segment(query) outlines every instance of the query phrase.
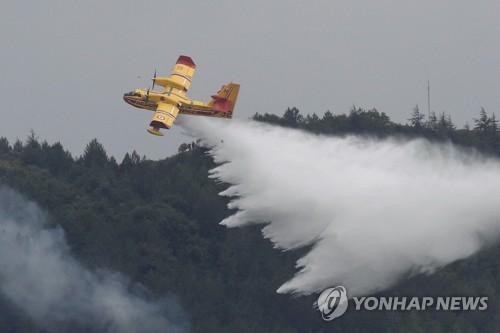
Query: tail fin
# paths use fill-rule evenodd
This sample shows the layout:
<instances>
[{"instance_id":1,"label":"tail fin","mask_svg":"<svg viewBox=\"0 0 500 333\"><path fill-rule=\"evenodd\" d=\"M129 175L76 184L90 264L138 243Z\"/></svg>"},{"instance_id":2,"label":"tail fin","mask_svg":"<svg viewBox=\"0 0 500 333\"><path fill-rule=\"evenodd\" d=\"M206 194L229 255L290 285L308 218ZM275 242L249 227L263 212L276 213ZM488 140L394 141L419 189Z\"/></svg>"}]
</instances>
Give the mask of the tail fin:
<instances>
[{"instance_id":1,"label":"tail fin","mask_svg":"<svg viewBox=\"0 0 500 333\"><path fill-rule=\"evenodd\" d=\"M212 98L208 104L208 105L213 106L214 111L227 113L227 118L232 118L232 114L236 103L239 91L240 85L232 82L228 84L223 86L217 94L211 96Z\"/></svg>"}]
</instances>

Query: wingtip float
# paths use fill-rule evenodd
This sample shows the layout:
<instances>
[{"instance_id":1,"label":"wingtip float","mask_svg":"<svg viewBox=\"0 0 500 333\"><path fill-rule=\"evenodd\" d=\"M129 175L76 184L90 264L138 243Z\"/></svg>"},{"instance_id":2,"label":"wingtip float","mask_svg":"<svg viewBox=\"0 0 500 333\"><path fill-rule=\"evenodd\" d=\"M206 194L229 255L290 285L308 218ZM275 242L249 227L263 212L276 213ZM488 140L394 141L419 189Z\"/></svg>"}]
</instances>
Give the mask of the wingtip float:
<instances>
[{"instance_id":1,"label":"wingtip float","mask_svg":"<svg viewBox=\"0 0 500 333\"><path fill-rule=\"evenodd\" d=\"M212 95L210 101L206 103L190 99L186 97L188 91L196 68L194 61L188 56L181 55L178 59L169 77L157 77L155 72L152 79L153 85L151 89L135 89L134 91L124 94L123 99L129 104L135 107L148 110L155 112L150 124L149 133L159 136L164 136L160 129L169 129L173 124L178 114L182 114L231 119L238 95L240 86L241 85L231 82L221 88L216 95ZM160 92L153 90L156 84L165 88Z\"/></svg>"}]
</instances>

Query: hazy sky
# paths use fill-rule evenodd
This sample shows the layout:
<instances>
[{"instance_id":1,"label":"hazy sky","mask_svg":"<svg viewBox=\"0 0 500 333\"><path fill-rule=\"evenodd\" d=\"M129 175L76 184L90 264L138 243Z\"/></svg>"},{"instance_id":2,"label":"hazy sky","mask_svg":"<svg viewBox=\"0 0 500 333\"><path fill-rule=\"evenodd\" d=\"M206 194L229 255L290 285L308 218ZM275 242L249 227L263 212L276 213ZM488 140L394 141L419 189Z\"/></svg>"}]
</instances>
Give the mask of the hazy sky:
<instances>
[{"instance_id":1,"label":"hazy sky","mask_svg":"<svg viewBox=\"0 0 500 333\"><path fill-rule=\"evenodd\" d=\"M166 77L180 53L191 56L198 66L189 95L197 100L206 100L225 83L232 81L242 84L235 117L248 118L256 112L281 114L290 106L297 106L302 113L347 112L353 104L365 108L375 108L386 113L395 121L405 122L415 104L427 110L427 80L430 80L432 109L439 113L445 110L459 127L477 117L481 105L489 112L500 112L500 38L500 1L401 1L345 1L319 0L307 1L260 0L168 1L64 1L10 1L3 3L0 15L0 96L3 103L1 107L0 135L12 142L17 138L24 139L31 129L51 143L59 141L76 156L80 155L88 142L96 137L119 162L125 153L134 149L152 159L162 158L176 152L180 143L192 140L181 135L182 127L174 127L163 137L155 137L145 132L153 113L128 106L122 99L123 93L138 87L147 88L154 70Z\"/></svg>"}]
</instances>

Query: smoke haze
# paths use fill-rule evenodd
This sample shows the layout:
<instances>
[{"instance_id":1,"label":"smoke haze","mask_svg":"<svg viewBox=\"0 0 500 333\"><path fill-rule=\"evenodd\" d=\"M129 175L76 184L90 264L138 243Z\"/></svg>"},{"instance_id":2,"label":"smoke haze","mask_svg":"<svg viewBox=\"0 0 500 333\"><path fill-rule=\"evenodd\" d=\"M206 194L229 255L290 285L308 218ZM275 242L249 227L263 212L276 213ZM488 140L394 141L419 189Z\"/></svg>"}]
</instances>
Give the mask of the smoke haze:
<instances>
[{"instance_id":1,"label":"smoke haze","mask_svg":"<svg viewBox=\"0 0 500 333\"><path fill-rule=\"evenodd\" d=\"M44 227L46 219L37 205L24 199L17 193L5 187L0 187L0 289L7 299L22 309L39 327L54 331L71 331L76 326L85 327L86 331L105 332L183 332L188 330L189 325L180 307L175 301L166 298L153 301L141 296L145 293L136 289L132 292L130 282L121 275L105 271L91 272L82 267L70 254L63 232L60 228L48 229Z\"/></svg>"},{"instance_id":2,"label":"smoke haze","mask_svg":"<svg viewBox=\"0 0 500 333\"><path fill-rule=\"evenodd\" d=\"M278 289L279 293L309 294L336 285L343 285L348 289L350 297L372 293L392 286L405 274L422 272L431 273L437 268L473 254L488 242L495 240L500 230L500 161L470 151L466 152L450 144L431 143L422 139L408 141L400 139L378 140L352 136L342 138L312 135L298 130L276 127L249 121L225 121L198 118L183 122L189 132L203 138L203 143L210 147L214 160L221 164L212 171L212 178L231 184L221 195L231 197L230 207L238 211L221 222L228 227L238 227L255 223L266 223L262 230L264 237L269 239L279 249L289 250L311 245L311 250L297 261L298 273Z\"/></svg>"}]
</instances>

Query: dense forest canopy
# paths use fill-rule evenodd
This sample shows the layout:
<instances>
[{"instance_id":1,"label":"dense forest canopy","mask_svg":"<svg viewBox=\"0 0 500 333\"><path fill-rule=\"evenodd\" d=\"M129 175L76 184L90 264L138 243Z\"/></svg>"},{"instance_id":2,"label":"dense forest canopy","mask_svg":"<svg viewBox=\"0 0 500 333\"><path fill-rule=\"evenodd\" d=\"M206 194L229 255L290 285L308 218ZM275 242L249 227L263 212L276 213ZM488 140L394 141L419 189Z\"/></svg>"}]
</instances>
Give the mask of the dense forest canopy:
<instances>
[{"instance_id":1,"label":"dense forest canopy","mask_svg":"<svg viewBox=\"0 0 500 333\"><path fill-rule=\"evenodd\" d=\"M228 185L215 182L208 177L209 170L215 166L206 149L192 142L179 146L179 154L159 161L151 161L134 151L128 154L119 162L95 139L89 142L82 156L74 157L59 143L41 142L33 131L24 141L9 142L0 137L0 182L17 190L47 211L51 226L60 225L64 230L74 256L91 269L106 268L121 272L159 296L174 294L190 316L193 332L494 332L500 327L500 310L497 303L500 286L499 246L491 246L474 257L454 263L430 276L414 275L382 295L487 295L490 299L488 310L483 312L364 312L350 312L333 322L326 323L312 306L316 296L299 297L277 294L275 290L295 272L293 268L302 251L282 252L273 249L270 242L262 238L258 226L230 230L217 224L230 213L227 208L227 199L217 195ZM500 141L496 116L481 108L472 128L467 126L459 130L447 114L423 116L417 105L409 116L409 124L397 124L382 112L353 107L348 114L302 115L297 108L288 108L281 117L273 114L255 114L253 120L329 135L355 134L382 137L397 135L413 138L422 137L437 141L446 140L496 156L500 156ZM3 297L0 302L4 315L0 316L0 330L14 332L43 332L23 312ZM72 332L86 332L86 327L73 327Z\"/></svg>"}]
</instances>

